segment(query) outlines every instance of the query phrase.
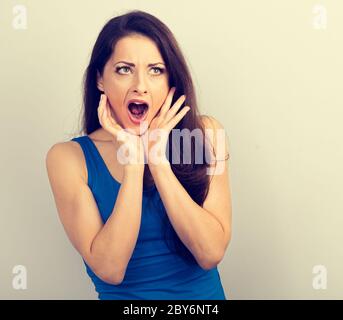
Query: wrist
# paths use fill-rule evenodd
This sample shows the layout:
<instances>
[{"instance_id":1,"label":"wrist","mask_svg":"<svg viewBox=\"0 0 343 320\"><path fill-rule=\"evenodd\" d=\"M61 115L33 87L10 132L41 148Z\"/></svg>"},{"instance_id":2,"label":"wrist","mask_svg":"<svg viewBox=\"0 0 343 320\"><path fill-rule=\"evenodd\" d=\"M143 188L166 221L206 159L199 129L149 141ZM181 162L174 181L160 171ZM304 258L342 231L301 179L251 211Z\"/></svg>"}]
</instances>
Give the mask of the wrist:
<instances>
[{"instance_id":1,"label":"wrist","mask_svg":"<svg viewBox=\"0 0 343 320\"><path fill-rule=\"evenodd\" d=\"M160 170L167 169L171 168L171 166L170 162L166 159L158 163L148 162L149 169L151 173L152 173L157 170Z\"/></svg>"},{"instance_id":2,"label":"wrist","mask_svg":"<svg viewBox=\"0 0 343 320\"><path fill-rule=\"evenodd\" d=\"M143 165L141 164L128 164L124 166L124 172L135 172L139 173L144 172L144 163Z\"/></svg>"}]
</instances>

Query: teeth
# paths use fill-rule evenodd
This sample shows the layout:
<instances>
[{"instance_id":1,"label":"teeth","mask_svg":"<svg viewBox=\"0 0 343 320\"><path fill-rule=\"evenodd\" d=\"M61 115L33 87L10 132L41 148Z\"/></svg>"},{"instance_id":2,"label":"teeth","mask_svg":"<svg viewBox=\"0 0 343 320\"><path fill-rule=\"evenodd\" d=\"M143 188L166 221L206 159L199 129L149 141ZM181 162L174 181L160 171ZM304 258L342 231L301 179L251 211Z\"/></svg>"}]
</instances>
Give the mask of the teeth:
<instances>
[{"instance_id":1,"label":"teeth","mask_svg":"<svg viewBox=\"0 0 343 320\"><path fill-rule=\"evenodd\" d=\"M133 103L140 104L147 103L144 101L129 101L129 103Z\"/></svg>"},{"instance_id":2,"label":"teeth","mask_svg":"<svg viewBox=\"0 0 343 320\"><path fill-rule=\"evenodd\" d=\"M130 103L137 104L147 104L144 102L134 102L136 101Z\"/></svg>"}]
</instances>

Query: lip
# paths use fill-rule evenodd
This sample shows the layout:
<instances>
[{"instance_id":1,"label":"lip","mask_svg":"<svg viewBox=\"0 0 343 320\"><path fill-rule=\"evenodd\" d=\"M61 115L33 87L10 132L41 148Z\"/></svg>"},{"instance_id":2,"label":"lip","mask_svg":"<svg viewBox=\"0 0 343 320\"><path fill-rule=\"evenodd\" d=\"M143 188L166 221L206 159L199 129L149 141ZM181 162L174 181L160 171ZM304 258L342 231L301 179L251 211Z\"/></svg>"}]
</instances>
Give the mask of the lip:
<instances>
[{"instance_id":1,"label":"lip","mask_svg":"<svg viewBox=\"0 0 343 320\"><path fill-rule=\"evenodd\" d=\"M148 105L148 108L150 108L150 104L146 101L141 99L132 99L128 101L126 105L128 107L130 103L136 102L140 103L144 103Z\"/></svg>"},{"instance_id":2,"label":"lip","mask_svg":"<svg viewBox=\"0 0 343 320\"><path fill-rule=\"evenodd\" d=\"M138 124L139 124L145 120L148 114L150 108L150 104L146 101L141 99L130 99L127 103L126 105L128 114L129 117L132 122L137 125ZM128 107L130 103L132 103L135 102L147 104L148 108L143 118L139 119L134 118L130 112Z\"/></svg>"}]
</instances>

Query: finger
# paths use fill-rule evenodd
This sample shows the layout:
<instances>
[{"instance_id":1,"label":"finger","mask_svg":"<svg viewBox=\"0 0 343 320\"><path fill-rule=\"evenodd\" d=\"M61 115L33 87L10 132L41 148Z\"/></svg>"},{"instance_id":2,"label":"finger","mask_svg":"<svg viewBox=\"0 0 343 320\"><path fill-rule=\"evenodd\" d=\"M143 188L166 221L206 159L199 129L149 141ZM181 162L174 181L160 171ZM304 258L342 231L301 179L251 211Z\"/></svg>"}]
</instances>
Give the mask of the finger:
<instances>
[{"instance_id":1,"label":"finger","mask_svg":"<svg viewBox=\"0 0 343 320\"><path fill-rule=\"evenodd\" d=\"M164 119L164 120L163 124L168 123L170 119L172 119L180 108L185 101L186 100L186 96L184 95L182 95L175 103L170 109L167 113Z\"/></svg>"},{"instance_id":2,"label":"finger","mask_svg":"<svg viewBox=\"0 0 343 320\"><path fill-rule=\"evenodd\" d=\"M97 110L98 114L99 117L100 115L101 108L102 106L102 102L101 104L102 100L102 96L101 94L100 98Z\"/></svg>"},{"instance_id":3,"label":"finger","mask_svg":"<svg viewBox=\"0 0 343 320\"><path fill-rule=\"evenodd\" d=\"M175 87L172 87L168 94L168 95L164 103L160 109L157 116L156 122L156 126L158 127L163 125L168 122L166 121L165 120L171 105L174 93L175 93L176 89Z\"/></svg>"},{"instance_id":4,"label":"finger","mask_svg":"<svg viewBox=\"0 0 343 320\"><path fill-rule=\"evenodd\" d=\"M190 109L190 107L189 106L185 106L178 114L176 114L174 118L170 120L168 124L166 126L168 130L170 130L174 128L178 123L187 113Z\"/></svg>"},{"instance_id":5,"label":"finger","mask_svg":"<svg viewBox=\"0 0 343 320\"><path fill-rule=\"evenodd\" d=\"M105 129L115 137L117 137L118 131L118 127L117 129L116 125L112 125L110 119L110 115L108 113L108 108L105 107L104 114L104 119Z\"/></svg>"},{"instance_id":6,"label":"finger","mask_svg":"<svg viewBox=\"0 0 343 320\"><path fill-rule=\"evenodd\" d=\"M121 125L119 125L115 117L113 110L110 105L108 99L105 105L105 107L108 117L109 122L112 126L118 130L119 130L123 129Z\"/></svg>"},{"instance_id":7,"label":"finger","mask_svg":"<svg viewBox=\"0 0 343 320\"><path fill-rule=\"evenodd\" d=\"M104 95L101 102L101 118L103 126L106 130L108 127L108 120L106 107L107 103L107 97Z\"/></svg>"},{"instance_id":8,"label":"finger","mask_svg":"<svg viewBox=\"0 0 343 320\"><path fill-rule=\"evenodd\" d=\"M107 111L105 107L106 106L102 106L101 118L102 122L104 128L107 129L108 126Z\"/></svg>"},{"instance_id":9,"label":"finger","mask_svg":"<svg viewBox=\"0 0 343 320\"><path fill-rule=\"evenodd\" d=\"M102 94L100 100L99 105L97 111L100 124L103 126L103 121L102 121L104 110L104 106L103 102L104 98Z\"/></svg>"},{"instance_id":10,"label":"finger","mask_svg":"<svg viewBox=\"0 0 343 320\"><path fill-rule=\"evenodd\" d=\"M107 100L107 99L106 95L102 94L101 94L98 107L98 115L101 115L103 111L105 104Z\"/></svg>"},{"instance_id":11,"label":"finger","mask_svg":"<svg viewBox=\"0 0 343 320\"><path fill-rule=\"evenodd\" d=\"M102 107L103 109L101 116L101 120L103 128L113 135L115 138L117 135L118 129L114 126L111 124L108 107L107 98L104 98Z\"/></svg>"},{"instance_id":12,"label":"finger","mask_svg":"<svg viewBox=\"0 0 343 320\"><path fill-rule=\"evenodd\" d=\"M175 93L176 89L175 87L172 87L167 96L165 101L160 110L161 117L165 117L164 116L169 109L171 105L174 93Z\"/></svg>"},{"instance_id":13,"label":"finger","mask_svg":"<svg viewBox=\"0 0 343 320\"><path fill-rule=\"evenodd\" d=\"M117 127L117 125L119 126L116 121L113 117L111 108L110 107L108 101L105 106L106 112L108 116L108 119L111 124L113 127Z\"/></svg>"}]
</instances>

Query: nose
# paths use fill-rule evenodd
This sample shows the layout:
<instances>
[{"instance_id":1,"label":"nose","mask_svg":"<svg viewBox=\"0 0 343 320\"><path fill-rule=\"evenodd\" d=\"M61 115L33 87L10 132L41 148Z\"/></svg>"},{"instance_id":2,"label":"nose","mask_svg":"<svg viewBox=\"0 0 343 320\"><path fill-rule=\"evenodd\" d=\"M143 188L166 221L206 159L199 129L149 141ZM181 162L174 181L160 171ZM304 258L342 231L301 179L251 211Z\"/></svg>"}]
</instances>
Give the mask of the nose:
<instances>
[{"instance_id":1,"label":"nose","mask_svg":"<svg viewBox=\"0 0 343 320\"><path fill-rule=\"evenodd\" d=\"M134 92L143 93L147 93L147 88L144 76L143 74L139 74L135 77L134 86Z\"/></svg>"}]
</instances>

